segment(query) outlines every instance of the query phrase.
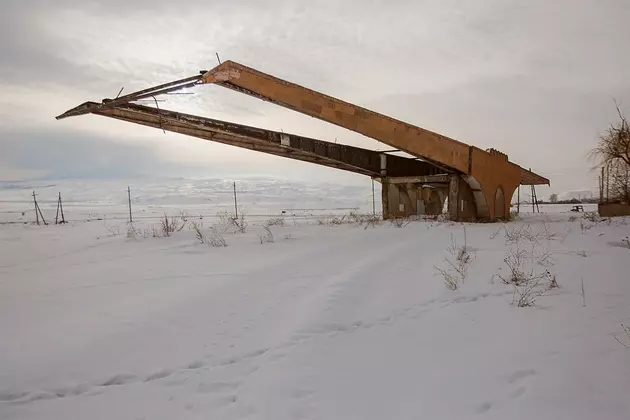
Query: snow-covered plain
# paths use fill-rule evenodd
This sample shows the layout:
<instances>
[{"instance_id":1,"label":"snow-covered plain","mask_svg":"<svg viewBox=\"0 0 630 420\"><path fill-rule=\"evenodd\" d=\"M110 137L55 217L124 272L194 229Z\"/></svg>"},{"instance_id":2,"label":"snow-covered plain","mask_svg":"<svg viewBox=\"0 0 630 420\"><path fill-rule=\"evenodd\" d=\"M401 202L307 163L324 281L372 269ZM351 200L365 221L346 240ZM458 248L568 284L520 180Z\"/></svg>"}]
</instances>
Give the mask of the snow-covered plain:
<instances>
[{"instance_id":1,"label":"snow-covered plain","mask_svg":"<svg viewBox=\"0 0 630 420\"><path fill-rule=\"evenodd\" d=\"M21 182L0 182L0 223L21 223L35 220L32 192L36 192L39 205L46 220L53 220L56 214L58 193L62 194L63 204L66 220L75 221L88 221L107 220L112 222L128 220L128 185L131 189L132 211L135 220L155 221L165 213L176 214L183 211L191 215L201 215L206 218L212 218L220 211L234 211L233 181L222 179L140 179L126 181L116 180L72 180ZM280 214L283 210L295 217L325 215L332 213L343 214L354 208L363 212L372 211L372 191L370 179L361 177L356 184L344 185L314 181L310 182L268 178L245 179L236 180L238 209L252 218L267 217ZM374 201L377 210L381 205L378 183Z\"/></svg>"},{"instance_id":2,"label":"snow-covered plain","mask_svg":"<svg viewBox=\"0 0 630 420\"><path fill-rule=\"evenodd\" d=\"M260 243L261 223L252 219L245 233L234 233L226 226L218 226L229 246L219 249L199 243L189 228L163 238L126 237L127 225L121 220L119 235L107 221L75 222L62 226L0 225L0 419L326 419L630 419L630 353L614 337L629 345L620 324L630 324L630 252L622 240L630 234L630 219L596 223L561 213L523 216L523 220L505 225L415 221L400 229L388 223L366 228L357 224L320 224L316 220L285 217L283 226L271 226L274 242ZM504 257L515 248L533 250L546 265L532 264L531 269L551 271L560 286L540 297L532 308L512 305L514 287L503 283L495 274L507 275ZM452 235L460 246L464 241L464 228L470 260L466 278L456 291L447 290L435 267L444 267ZM522 226L537 237L510 244L507 232ZM138 223L139 230L156 221L145 220ZM214 221L204 220L205 233Z\"/></svg>"}]
</instances>

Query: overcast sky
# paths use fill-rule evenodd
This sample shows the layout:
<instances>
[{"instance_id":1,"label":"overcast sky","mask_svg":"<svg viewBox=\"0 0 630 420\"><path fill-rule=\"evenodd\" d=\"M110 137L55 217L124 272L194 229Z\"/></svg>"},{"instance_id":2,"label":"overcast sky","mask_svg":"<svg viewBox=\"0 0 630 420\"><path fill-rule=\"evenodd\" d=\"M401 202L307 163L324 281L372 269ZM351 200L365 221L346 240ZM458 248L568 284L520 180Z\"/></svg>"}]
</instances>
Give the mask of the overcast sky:
<instances>
[{"instance_id":1,"label":"overcast sky","mask_svg":"<svg viewBox=\"0 0 630 420\"><path fill-rule=\"evenodd\" d=\"M627 0L460 0L228 1L118 0L0 0L0 180L58 177L128 177L136 175L216 176L267 175L352 182L358 178L338 171L185 137L95 116L86 116L57 121L53 117L82 102L114 96L123 85L126 93L216 66L215 51L225 60L230 59L277 76L483 148L494 147L508 154L511 160L552 179L552 191L596 189L596 174L589 172L586 155L598 136L616 117L613 100L621 101L622 109L630 115L630 57L628 53L630 4ZM162 107L371 148L387 147L338 127L211 85L195 88L195 95L169 97Z\"/></svg>"}]
</instances>

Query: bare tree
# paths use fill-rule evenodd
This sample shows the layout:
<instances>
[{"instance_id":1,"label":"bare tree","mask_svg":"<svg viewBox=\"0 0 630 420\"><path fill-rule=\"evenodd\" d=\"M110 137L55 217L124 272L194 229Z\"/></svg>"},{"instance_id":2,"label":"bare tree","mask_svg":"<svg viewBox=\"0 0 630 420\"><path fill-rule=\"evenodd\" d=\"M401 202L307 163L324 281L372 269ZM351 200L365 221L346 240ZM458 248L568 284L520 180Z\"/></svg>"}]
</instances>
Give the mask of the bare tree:
<instances>
[{"instance_id":1,"label":"bare tree","mask_svg":"<svg viewBox=\"0 0 630 420\"><path fill-rule=\"evenodd\" d=\"M630 128L626 118L621 111L617 102L616 107L619 118L619 121L613 124L599 137L597 145L590 153L590 157L596 162L595 168L606 168L603 172L603 178L601 182L602 187L606 192L606 198L626 202L630 202Z\"/></svg>"}]
</instances>

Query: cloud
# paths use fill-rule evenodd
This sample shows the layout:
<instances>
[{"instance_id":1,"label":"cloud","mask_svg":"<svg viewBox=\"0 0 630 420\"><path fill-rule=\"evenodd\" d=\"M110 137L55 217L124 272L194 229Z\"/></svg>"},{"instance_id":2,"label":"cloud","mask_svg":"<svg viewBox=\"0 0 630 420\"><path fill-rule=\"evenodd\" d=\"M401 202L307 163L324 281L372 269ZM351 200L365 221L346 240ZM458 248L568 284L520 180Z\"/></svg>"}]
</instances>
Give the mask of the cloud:
<instances>
[{"instance_id":1,"label":"cloud","mask_svg":"<svg viewBox=\"0 0 630 420\"><path fill-rule=\"evenodd\" d=\"M0 131L0 150L4 151L0 157L0 167L11 168L15 171L30 174L29 178L96 178L141 176L160 171L168 173L174 170L175 166L165 161L155 153L154 149L144 144L134 144L117 142L108 137L70 131L59 131L52 133L34 130L20 130L18 131Z\"/></svg>"},{"instance_id":2,"label":"cloud","mask_svg":"<svg viewBox=\"0 0 630 420\"><path fill-rule=\"evenodd\" d=\"M112 139L138 152L135 158L148 168L155 162L170 161L164 154L165 144L176 150L179 139L170 136L159 142L148 142L146 133L124 124L112 124L82 117L57 123L50 118L81 102L114 96L122 85L129 92L215 66L215 53L280 77L483 147L494 147L508 152L513 160L551 176L552 184L563 190L581 189L596 182L596 177L584 172L584 156L595 137L615 117L611 99L619 99L630 114L630 57L623 53L630 31L625 14L626 0L582 1L567 0L547 1L485 0L465 2L455 0L397 1L324 0L309 3L286 0L149 1L107 0L4 0L0 20L0 125L22 139L21 151L35 155L42 143L88 148L121 163L126 158L115 155ZM373 147L375 142L300 115L214 86L195 88L195 95L169 98L163 107L327 139ZM228 149L212 146L213 164L220 166L221 156L232 163L221 166L227 172L247 172L254 159L245 151L241 162ZM86 174L90 168L81 168L80 156L50 155L61 163L57 165L41 160L37 163L57 174L65 167L76 168L72 174ZM23 174L38 169L24 159L8 163L0 157L1 173ZM191 146L186 162L183 150L177 160L178 170L198 171L200 150ZM262 156L256 162L257 171L275 173L297 167ZM99 163L94 171L129 173L129 163L118 165ZM80 133L93 132L89 146ZM103 151L92 143L103 142ZM68 141L68 130L76 134Z\"/></svg>"},{"instance_id":3,"label":"cloud","mask_svg":"<svg viewBox=\"0 0 630 420\"><path fill-rule=\"evenodd\" d=\"M255 176L268 177L278 177L296 180L338 181L352 185L369 183L369 179L363 176L292 160L170 133L164 135L157 130L149 130L156 134L152 140L150 136L141 141L121 141L109 136L80 131L66 130L52 132L33 130L12 130L0 129L0 181L32 180L37 179L124 179L147 177L160 179L178 177L230 177L236 179ZM192 162L178 156L178 150L189 146L197 158Z\"/></svg>"}]
</instances>

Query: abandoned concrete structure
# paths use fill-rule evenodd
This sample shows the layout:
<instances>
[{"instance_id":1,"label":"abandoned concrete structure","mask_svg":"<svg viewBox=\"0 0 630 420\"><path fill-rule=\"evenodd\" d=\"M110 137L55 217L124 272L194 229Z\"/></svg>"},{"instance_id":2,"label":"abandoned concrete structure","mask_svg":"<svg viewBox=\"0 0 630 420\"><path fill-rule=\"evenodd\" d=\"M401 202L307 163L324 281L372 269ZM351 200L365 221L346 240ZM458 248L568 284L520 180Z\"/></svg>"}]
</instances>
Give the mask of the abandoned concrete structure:
<instances>
[{"instance_id":1,"label":"abandoned concrete structure","mask_svg":"<svg viewBox=\"0 0 630 420\"><path fill-rule=\"evenodd\" d=\"M266 74L234 62L227 61L213 69L188 78L168 83L112 99L104 99L101 103L87 102L60 115L57 119L91 113L227 144L367 175L382 183L383 218L404 217L414 214L440 214L448 199L448 214L455 220L470 221L508 218L511 198L518 185L536 185L549 184L549 180L510 162L508 156L494 149L482 150L441 135L394 119ZM136 104L140 100L201 84L215 84L268 101L368 136L394 148L390 151L380 152L222 121ZM414 158L395 156L394 152L405 152Z\"/></svg>"}]
</instances>

